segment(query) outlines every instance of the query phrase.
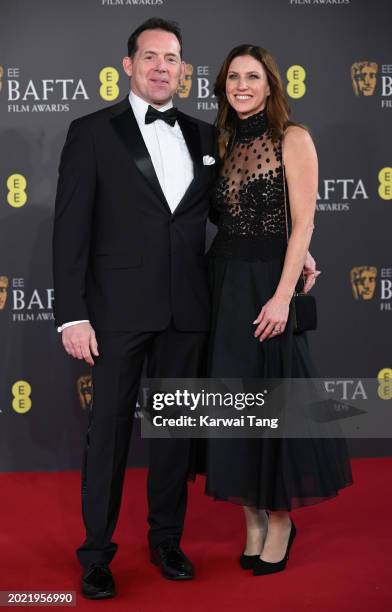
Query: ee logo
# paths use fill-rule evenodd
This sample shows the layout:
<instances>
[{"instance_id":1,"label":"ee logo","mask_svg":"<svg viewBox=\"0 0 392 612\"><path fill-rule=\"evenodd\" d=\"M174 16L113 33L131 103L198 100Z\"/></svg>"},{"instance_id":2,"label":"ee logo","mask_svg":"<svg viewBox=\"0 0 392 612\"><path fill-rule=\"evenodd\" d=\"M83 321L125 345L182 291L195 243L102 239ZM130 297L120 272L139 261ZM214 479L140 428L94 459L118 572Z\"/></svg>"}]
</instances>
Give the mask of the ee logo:
<instances>
[{"instance_id":1,"label":"ee logo","mask_svg":"<svg viewBox=\"0 0 392 612\"><path fill-rule=\"evenodd\" d=\"M32 406L32 401L30 397L31 393L31 385L27 381L19 380L12 385L12 393L13 397L12 406L15 411L20 414L24 414L30 410Z\"/></svg>"},{"instance_id":2,"label":"ee logo","mask_svg":"<svg viewBox=\"0 0 392 612\"><path fill-rule=\"evenodd\" d=\"M392 200L392 167L385 167L380 170L378 174L379 184L378 191L379 197L385 200Z\"/></svg>"},{"instance_id":3,"label":"ee logo","mask_svg":"<svg viewBox=\"0 0 392 612\"><path fill-rule=\"evenodd\" d=\"M9 205L15 208L19 208L25 205L27 201L27 195L26 191L27 183L26 179L23 175L19 174L13 174L8 177L7 182L7 187L8 191L7 196L7 201Z\"/></svg>"},{"instance_id":4,"label":"ee logo","mask_svg":"<svg viewBox=\"0 0 392 612\"><path fill-rule=\"evenodd\" d=\"M377 378L379 382L378 393L379 397L384 400L392 400L392 368L382 368L378 373Z\"/></svg>"},{"instance_id":5,"label":"ee logo","mask_svg":"<svg viewBox=\"0 0 392 612\"><path fill-rule=\"evenodd\" d=\"M287 92L290 97L296 99L303 97L306 91L306 83L305 85L306 71L302 66L298 65L294 65L289 67L286 74L288 81L287 88Z\"/></svg>"},{"instance_id":6,"label":"ee logo","mask_svg":"<svg viewBox=\"0 0 392 612\"><path fill-rule=\"evenodd\" d=\"M99 75L99 79L101 83L100 89L99 91L102 98L107 101L111 101L116 100L119 95L119 88L117 84L119 79L119 72L115 68L111 67L105 67L101 69Z\"/></svg>"}]
</instances>

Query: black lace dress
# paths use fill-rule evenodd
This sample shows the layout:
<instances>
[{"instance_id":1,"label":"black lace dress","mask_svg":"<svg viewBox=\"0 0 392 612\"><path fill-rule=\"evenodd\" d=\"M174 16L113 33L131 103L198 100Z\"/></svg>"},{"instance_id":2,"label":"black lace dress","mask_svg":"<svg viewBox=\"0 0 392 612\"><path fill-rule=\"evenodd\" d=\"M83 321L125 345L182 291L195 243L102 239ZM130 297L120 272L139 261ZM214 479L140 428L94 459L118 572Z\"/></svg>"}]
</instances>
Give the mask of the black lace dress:
<instances>
[{"instance_id":1,"label":"black lace dress","mask_svg":"<svg viewBox=\"0 0 392 612\"><path fill-rule=\"evenodd\" d=\"M217 220L218 231L209 253L209 272L213 304L212 327L209 354L209 376L219 378L302 378L319 376L310 355L306 333L293 334L293 316L291 308L285 332L260 343L254 336L255 327L253 323L261 308L273 295L280 280L287 244L284 199L281 143L273 141L265 112L262 111L246 119L237 121L235 137L216 184L213 200L213 215ZM296 507L317 503L337 495L338 490L352 483L351 467L346 443L341 439L256 438L242 439L224 439L212 438L207 441L206 493L214 498L271 510L289 510Z\"/></svg>"}]
</instances>

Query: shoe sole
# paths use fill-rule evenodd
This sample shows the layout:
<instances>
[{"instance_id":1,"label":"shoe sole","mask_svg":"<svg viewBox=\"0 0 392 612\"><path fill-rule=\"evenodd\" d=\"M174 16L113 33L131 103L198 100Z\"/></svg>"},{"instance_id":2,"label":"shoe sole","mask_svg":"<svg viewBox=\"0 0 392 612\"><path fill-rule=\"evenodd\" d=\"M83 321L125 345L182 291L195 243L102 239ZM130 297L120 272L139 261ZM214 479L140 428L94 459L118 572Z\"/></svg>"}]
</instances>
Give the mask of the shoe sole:
<instances>
[{"instance_id":1,"label":"shoe sole","mask_svg":"<svg viewBox=\"0 0 392 612\"><path fill-rule=\"evenodd\" d=\"M107 599L115 597L117 594L115 591L114 593L108 594L102 594L90 595L85 593L81 593L82 596L86 599L98 600L101 599Z\"/></svg>"}]
</instances>

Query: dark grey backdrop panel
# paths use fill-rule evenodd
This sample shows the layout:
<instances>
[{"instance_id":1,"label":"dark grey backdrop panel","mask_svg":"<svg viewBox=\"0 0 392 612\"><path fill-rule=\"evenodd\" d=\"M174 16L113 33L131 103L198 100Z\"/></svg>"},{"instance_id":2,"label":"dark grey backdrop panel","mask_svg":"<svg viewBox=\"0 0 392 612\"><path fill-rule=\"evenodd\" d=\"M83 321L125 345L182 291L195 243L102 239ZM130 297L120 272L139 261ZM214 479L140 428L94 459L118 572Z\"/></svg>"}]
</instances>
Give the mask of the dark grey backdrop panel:
<instances>
[{"instance_id":1,"label":"dark grey backdrop panel","mask_svg":"<svg viewBox=\"0 0 392 612\"><path fill-rule=\"evenodd\" d=\"M0 205L1 224L0 293L1 374L0 403L1 470L53 470L79 467L89 396L88 367L65 356L54 328L51 305L52 287L50 245L58 160L70 120L110 104L126 95L129 84L120 67L130 32L147 18L155 15L177 20L182 26L191 82L177 103L184 111L210 122L214 121L216 104L211 92L214 78L227 50L240 43L251 42L267 47L277 58L285 84L289 85L294 119L311 127L320 158L320 184L316 227L311 248L323 273L314 291L319 302L320 328L308 336L321 374L338 378L391 376L392 258L390 251L392 179L389 127L392 115L392 51L390 43L391 6L389 1L343 0L197 0L82 0L2 0L0 4L0 102L1 124ZM389 440L352 442L353 455L390 454L392 448ZM132 443L131 463L144 465L146 448L139 435L138 421ZM351 71L357 76L358 96L353 89ZM385 401L391 401L391 388L385 385ZM351 276L357 280L353 290Z\"/></svg>"}]
</instances>

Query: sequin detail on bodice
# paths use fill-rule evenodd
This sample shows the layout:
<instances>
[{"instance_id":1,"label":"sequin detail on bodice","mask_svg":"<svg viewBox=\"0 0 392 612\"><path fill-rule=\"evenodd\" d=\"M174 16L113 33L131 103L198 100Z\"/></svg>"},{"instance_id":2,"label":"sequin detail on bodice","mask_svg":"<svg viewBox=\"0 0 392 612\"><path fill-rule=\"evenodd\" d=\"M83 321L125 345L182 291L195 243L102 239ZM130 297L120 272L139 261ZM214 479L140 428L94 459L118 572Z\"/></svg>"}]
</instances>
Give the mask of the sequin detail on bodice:
<instances>
[{"instance_id":1,"label":"sequin detail on bodice","mask_svg":"<svg viewBox=\"0 0 392 612\"><path fill-rule=\"evenodd\" d=\"M272 132L264 110L246 119L236 121L235 134L230 150L223 161L221 171L214 190L212 207L218 216L218 234L215 241L212 254L217 254L224 249L230 254L230 244L244 242L247 237L249 244L264 245L267 252L271 249L268 245L272 244L272 250L280 249L286 244L286 226L283 181L281 141L272 139ZM253 250L261 247L256 245Z\"/></svg>"}]
</instances>

